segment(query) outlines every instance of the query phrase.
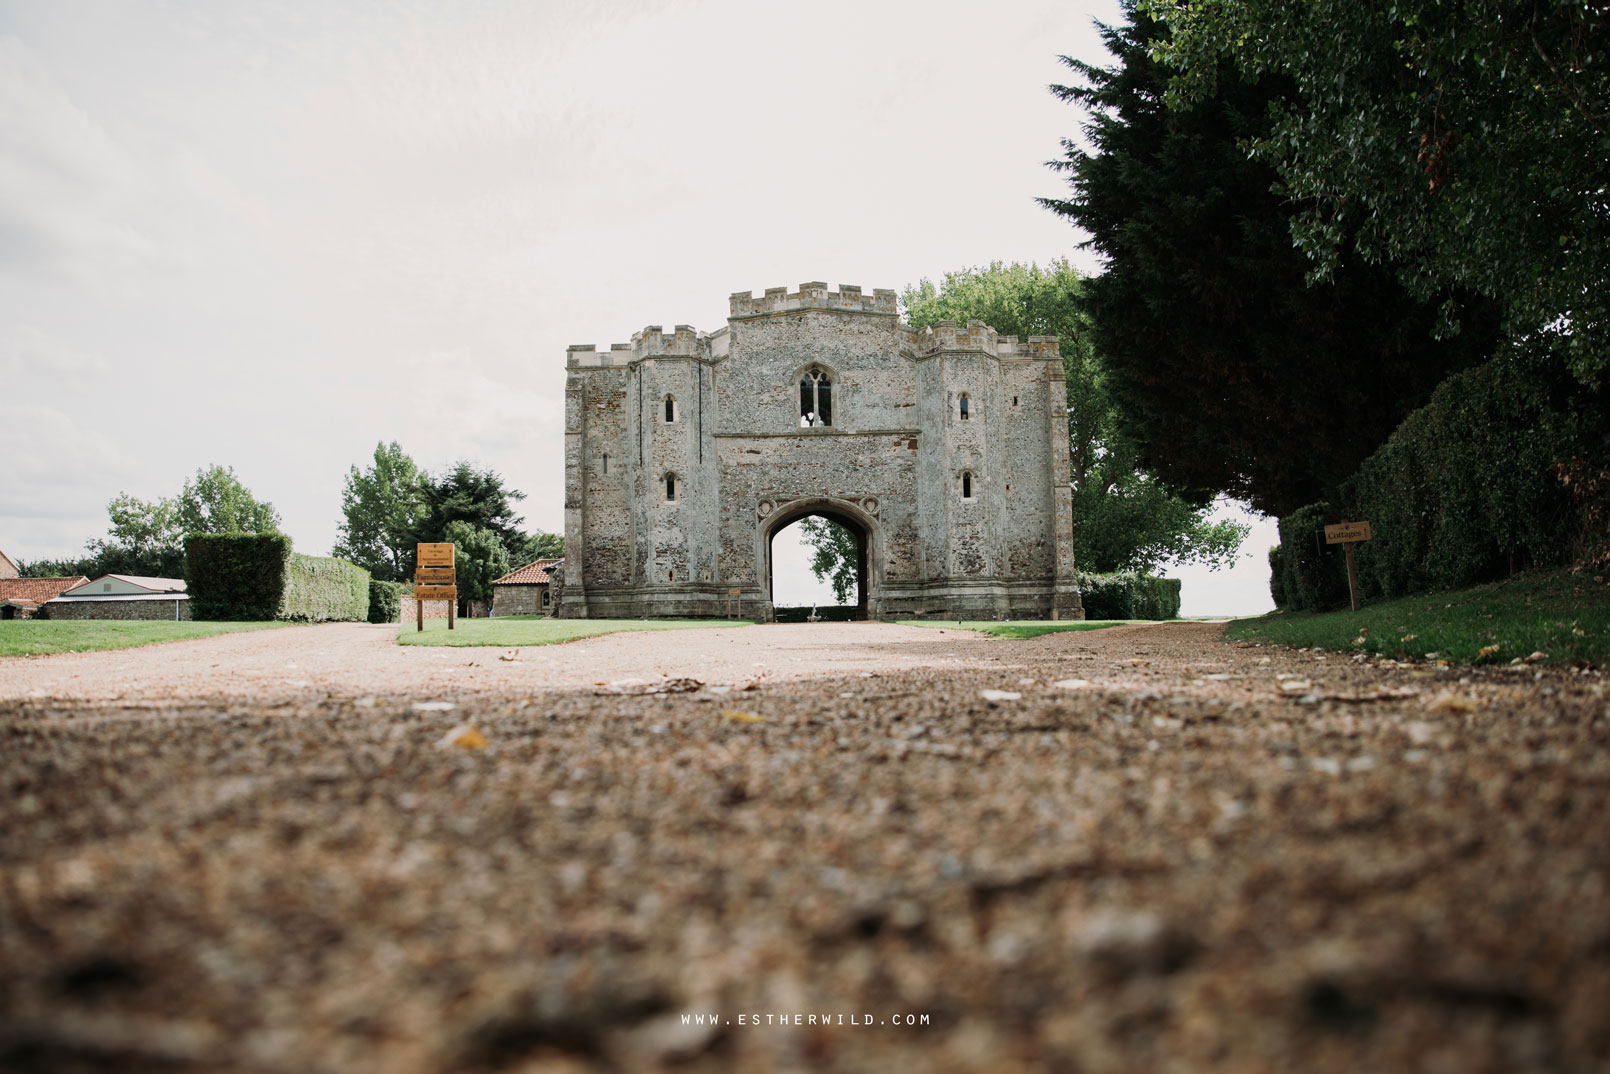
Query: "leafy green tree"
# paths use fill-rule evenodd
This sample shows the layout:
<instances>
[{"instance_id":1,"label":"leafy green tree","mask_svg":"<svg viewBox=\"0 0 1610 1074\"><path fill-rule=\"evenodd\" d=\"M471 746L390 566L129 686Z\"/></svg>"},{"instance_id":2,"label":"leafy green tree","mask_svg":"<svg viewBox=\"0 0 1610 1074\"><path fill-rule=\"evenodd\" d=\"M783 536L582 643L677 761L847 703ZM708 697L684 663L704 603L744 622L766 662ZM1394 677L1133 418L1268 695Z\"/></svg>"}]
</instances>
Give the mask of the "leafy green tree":
<instances>
[{"instance_id":1,"label":"leafy green tree","mask_svg":"<svg viewBox=\"0 0 1610 1074\"><path fill-rule=\"evenodd\" d=\"M173 509L174 521L179 533L278 533L280 518L271 503L258 501L240 481L232 467L212 466L198 470L194 478L186 480Z\"/></svg>"},{"instance_id":2,"label":"leafy green tree","mask_svg":"<svg viewBox=\"0 0 1610 1074\"><path fill-rule=\"evenodd\" d=\"M184 536L189 533L278 532L278 516L271 504L259 503L239 481L232 469L215 466L198 470L194 478L186 481L178 497L144 500L122 492L108 503L109 529L107 537L88 540L85 555L75 560L49 560L28 564L29 577L82 574L92 578L106 573L175 578L184 577Z\"/></svg>"},{"instance_id":3,"label":"leafy green tree","mask_svg":"<svg viewBox=\"0 0 1610 1074\"><path fill-rule=\"evenodd\" d=\"M828 582L832 587L835 601L841 605L853 602L857 594L859 546L856 536L843 526L828 519L813 516L802 520L801 529L805 542L812 547L813 553L810 568L817 578Z\"/></svg>"},{"instance_id":4,"label":"leafy green tree","mask_svg":"<svg viewBox=\"0 0 1610 1074\"><path fill-rule=\"evenodd\" d=\"M372 464L361 471L356 465L349 469L342 495L343 522L332 554L363 566L378 580L395 581L408 579L413 555L412 539L424 513L421 487L423 476L413 459L396 442L376 444Z\"/></svg>"},{"instance_id":5,"label":"leafy green tree","mask_svg":"<svg viewBox=\"0 0 1610 1074\"><path fill-rule=\"evenodd\" d=\"M492 582L509 573L512 568L509 553L500 535L489 529L477 527L463 520L454 520L444 527L441 540L454 543L455 573L461 612L470 601L489 601L493 598Z\"/></svg>"},{"instance_id":6,"label":"leafy green tree","mask_svg":"<svg viewBox=\"0 0 1610 1074\"><path fill-rule=\"evenodd\" d=\"M1060 98L1086 108L1088 149L1069 139L1057 167L1067 176L1072 195L1045 203L1084 228L1106 261L1105 273L1086 282L1084 297L1119 430L1134 447L1133 463L1194 504L1225 494L1275 515L1318 500L1343 480L1447 374L1490 356L1496 339L1497 307L1451 290L1438 293L1442 305L1462 314L1463 332L1438 341L1439 302L1418 302L1384 267L1354 262L1338 266L1329 281L1309 285L1310 263L1289 237L1296 208L1270 189L1279 179L1268 163L1248 159L1243 144L1269 134L1271 108L1294 99L1291 82L1274 76L1250 84L1224 63L1213 94L1184 109L1163 103L1173 71L1153 58L1167 44L1167 28L1126 6L1129 24L1102 31L1116 64L1108 69L1064 57L1084 84L1052 87Z\"/></svg>"},{"instance_id":7,"label":"leafy green tree","mask_svg":"<svg viewBox=\"0 0 1610 1074\"><path fill-rule=\"evenodd\" d=\"M924 327L942 319L982 319L1003 334L1056 336L1060 343L1067 386L1075 557L1085 571L1154 570L1166 561L1203 563L1213 569L1233 562L1248 527L1231 521L1209 522L1209 508L1180 499L1142 468L1135 440L1121 428L1109 391L1106 365L1096 347L1083 297L1087 283L1065 259L1046 266L993 263L987 268L947 273L939 287L926 279L902 293L902 301L913 327Z\"/></svg>"},{"instance_id":8,"label":"leafy green tree","mask_svg":"<svg viewBox=\"0 0 1610 1074\"><path fill-rule=\"evenodd\" d=\"M1296 204L1289 231L1322 278L1335 278L1348 254L1389 263L1415 294L1428 300L1453 283L1506 303L1510 334L1551 338L1583 384L1601 384L1610 362L1610 222L1605 193L1610 158L1610 5L1579 0L1271 0L1149 0L1146 8L1174 31L1155 45L1173 69L1172 102L1188 109L1223 92L1228 57L1244 76L1293 85L1295 92L1272 101L1274 122L1243 134L1253 155L1277 171L1283 195Z\"/></svg>"},{"instance_id":9,"label":"leafy green tree","mask_svg":"<svg viewBox=\"0 0 1610 1074\"><path fill-rule=\"evenodd\" d=\"M562 534L550 533L539 529L525 536L518 554L511 555L511 559L518 561L517 567L539 559L564 557L564 538Z\"/></svg>"},{"instance_id":10,"label":"leafy green tree","mask_svg":"<svg viewBox=\"0 0 1610 1074\"><path fill-rule=\"evenodd\" d=\"M420 482L421 510L408 546L408 572L413 570L414 544L451 540L444 534L452 522L465 522L475 529L488 530L496 534L510 558L526 549L526 538L518 528L523 519L515 513L514 504L525 497L521 491L506 488L500 475L489 469L478 469L466 461L460 461L438 476L425 475Z\"/></svg>"}]
</instances>

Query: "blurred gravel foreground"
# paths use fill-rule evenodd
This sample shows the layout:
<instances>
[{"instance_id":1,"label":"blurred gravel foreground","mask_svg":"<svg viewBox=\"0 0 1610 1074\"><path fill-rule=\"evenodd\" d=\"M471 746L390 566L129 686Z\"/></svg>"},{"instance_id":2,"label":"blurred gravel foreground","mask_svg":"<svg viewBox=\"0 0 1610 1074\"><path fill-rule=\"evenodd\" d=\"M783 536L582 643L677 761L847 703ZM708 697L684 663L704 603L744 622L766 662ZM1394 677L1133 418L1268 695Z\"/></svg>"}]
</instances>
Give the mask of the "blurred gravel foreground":
<instances>
[{"instance_id":1,"label":"blurred gravel foreground","mask_svg":"<svg viewBox=\"0 0 1610 1074\"><path fill-rule=\"evenodd\" d=\"M1191 623L1001 641L947 632L887 670L714 680L699 673L587 687L504 684L493 690L319 691L266 699L192 688L94 700L94 663L70 664L87 689L0 701L0 1070L29 1072L846 1071L1588 1071L1610 1069L1610 717L1604 677L1596 669L1435 669L1220 642L1218 625ZM660 655L713 633L788 638L760 628L658 635ZM0 681L49 672L50 657L0 661ZM543 661L583 660L597 639L544 652ZM107 655L124 668L166 650L221 640Z\"/></svg>"}]
</instances>

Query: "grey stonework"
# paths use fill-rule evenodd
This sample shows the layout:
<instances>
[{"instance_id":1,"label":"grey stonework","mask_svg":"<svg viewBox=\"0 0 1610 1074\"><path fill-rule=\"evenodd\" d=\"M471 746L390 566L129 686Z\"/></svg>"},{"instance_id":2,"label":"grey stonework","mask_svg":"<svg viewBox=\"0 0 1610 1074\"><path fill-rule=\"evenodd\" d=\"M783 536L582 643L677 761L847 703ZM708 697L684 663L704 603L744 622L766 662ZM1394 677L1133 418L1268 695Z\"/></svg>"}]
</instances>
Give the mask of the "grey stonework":
<instances>
[{"instance_id":1,"label":"grey stonework","mask_svg":"<svg viewBox=\"0 0 1610 1074\"><path fill-rule=\"evenodd\" d=\"M653 325L604 353L589 345L569 348L566 391L566 561L556 614L567 617L724 616L736 588L745 617L771 618L770 540L780 528L811 514L846 524L862 544L862 607L870 617L1083 618L1073 559L1064 371L1055 337L1003 337L981 322L944 322L919 332L899 322L894 292L805 283L796 294L781 288L732 295L728 325L708 336L680 324L670 334ZM830 384L830 423L802 428L801 383L816 371Z\"/></svg>"}]
</instances>

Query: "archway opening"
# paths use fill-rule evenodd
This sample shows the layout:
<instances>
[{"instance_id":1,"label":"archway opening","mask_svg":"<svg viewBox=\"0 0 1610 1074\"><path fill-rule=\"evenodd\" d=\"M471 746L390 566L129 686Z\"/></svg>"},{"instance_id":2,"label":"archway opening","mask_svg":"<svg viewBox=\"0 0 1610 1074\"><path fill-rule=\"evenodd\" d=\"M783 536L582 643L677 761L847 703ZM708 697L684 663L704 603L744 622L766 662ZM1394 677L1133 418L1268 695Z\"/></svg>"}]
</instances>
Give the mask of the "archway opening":
<instances>
[{"instance_id":1,"label":"archway opening","mask_svg":"<svg viewBox=\"0 0 1610 1074\"><path fill-rule=\"evenodd\" d=\"M770 597L777 622L806 621L813 611L818 619L859 620L868 618L868 569L869 535L865 527L850 515L826 509L811 509L784 518L771 526L767 538L767 573Z\"/></svg>"}]
</instances>

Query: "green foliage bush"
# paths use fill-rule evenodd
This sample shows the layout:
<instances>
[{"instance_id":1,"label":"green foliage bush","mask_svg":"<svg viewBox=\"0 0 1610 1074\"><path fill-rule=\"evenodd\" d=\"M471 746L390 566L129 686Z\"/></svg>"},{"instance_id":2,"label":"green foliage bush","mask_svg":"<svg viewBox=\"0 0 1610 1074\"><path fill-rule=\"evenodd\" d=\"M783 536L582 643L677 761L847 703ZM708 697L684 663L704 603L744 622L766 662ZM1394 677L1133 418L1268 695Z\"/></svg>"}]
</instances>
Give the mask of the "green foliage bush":
<instances>
[{"instance_id":1,"label":"green foliage bush","mask_svg":"<svg viewBox=\"0 0 1610 1074\"><path fill-rule=\"evenodd\" d=\"M278 618L288 579L292 554L290 537L276 533L192 534L185 536L185 576L193 620L262 621Z\"/></svg>"},{"instance_id":2,"label":"green foliage bush","mask_svg":"<svg viewBox=\"0 0 1610 1074\"><path fill-rule=\"evenodd\" d=\"M1412 414L1340 489L1335 502L1309 505L1281 520L1282 543L1271 588L1280 607L1316 611L1337 607L1348 599L1341 546L1317 552L1313 531L1325 523L1369 520L1373 539L1355 546L1362 597L1379 598L1464 587L1500 578L1526 567L1565 565L1589 542L1587 515L1557 478L1555 463L1579 458L1596 467L1610 463L1610 404L1575 381L1557 360L1518 350L1446 380L1426 406Z\"/></svg>"},{"instance_id":3,"label":"green foliage bush","mask_svg":"<svg viewBox=\"0 0 1610 1074\"><path fill-rule=\"evenodd\" d=\"M370 607L370 576L368 571L343 559L291 554L286 586L276 618L307 622L344 621L367 621Z\"/></svg>"},{"instance_id":4,"label":"green foliage bush","mask_svg":"<svg viewBox=\"0 0 1610 1074\"><path fill-rule=\"evenodd\" d=\"M371 578L369 585L369 601L368 622L373 623L394 623L399 620L402 596L410 587L403 583L385 581Z\"/></svg>"},{"instance_id":5,"label":"green foliage bush","mask_svg":"<svg viewBox=\"0 0 1610 1074\"><path fill-rule=\"evenodd\" d=\"M1135 619L1158 620L1178 618L1181 602L1182 580L1157 577L1130 572L1105 574L1080 574L1079 582L1086 619Z\"/></svg>"}]
</instances>

